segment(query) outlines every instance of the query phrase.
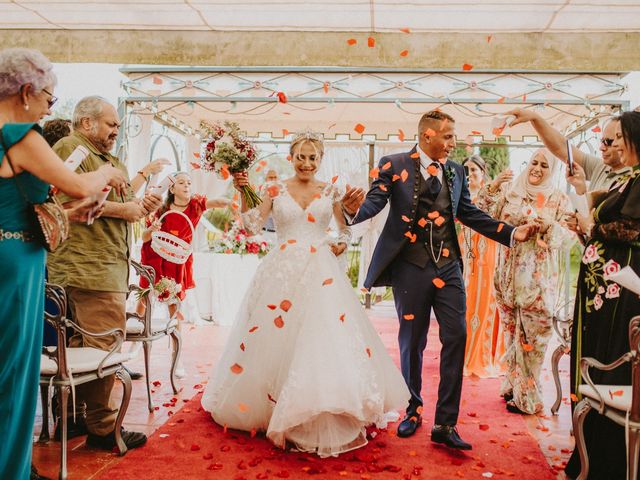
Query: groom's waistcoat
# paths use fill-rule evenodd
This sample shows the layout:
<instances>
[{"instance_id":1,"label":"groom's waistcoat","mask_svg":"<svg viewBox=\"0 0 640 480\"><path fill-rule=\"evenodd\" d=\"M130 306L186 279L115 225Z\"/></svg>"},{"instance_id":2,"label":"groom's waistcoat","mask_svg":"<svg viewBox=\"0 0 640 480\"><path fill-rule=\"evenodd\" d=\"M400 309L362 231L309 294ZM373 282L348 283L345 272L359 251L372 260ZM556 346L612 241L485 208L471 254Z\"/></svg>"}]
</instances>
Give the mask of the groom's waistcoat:
<instances>
[{"instance_id":1,"label":"groom's waistcoat","mask_svg":"<svg viewBox=\"0 0 640 480\"><path fill-rule=\"evenodd\" d=\"M418 191L419 196L415 220L412 231L416 236L416 241L412 243L407 242L399 255L407 261L423 269L430 260L439 268L458 258L458 249L456 244L455 229L453 225L453 217L450 193L448 184L445 174L442 180L442 187L435 201L428 198L426 188L426 182L421 174L417 175L420 185ZM437 217L441 217L445 221L441 223ZM435 211L440 215L435 217Z\"/></svg>"}]
</instances>

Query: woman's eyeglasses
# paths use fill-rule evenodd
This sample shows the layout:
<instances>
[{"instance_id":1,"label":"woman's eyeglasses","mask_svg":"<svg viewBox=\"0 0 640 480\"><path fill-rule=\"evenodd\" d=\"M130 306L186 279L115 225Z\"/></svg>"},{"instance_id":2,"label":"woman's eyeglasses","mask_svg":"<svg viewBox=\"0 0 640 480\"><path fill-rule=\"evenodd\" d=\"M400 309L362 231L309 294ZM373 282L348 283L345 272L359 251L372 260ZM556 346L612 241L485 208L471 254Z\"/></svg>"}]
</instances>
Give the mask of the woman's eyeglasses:
<instances>
[{"instance_id":1,"label":"woman's eyeglasses","mask_svg":"<svg viewBox=\"0 0 640 480\"><path fill-rule=\"evenodd\" d=\"M58 98L52 94L52 93L47 90L43 88L42 91L50 96L51 97L47 100L48 104L48 108L51 109L53 106L58 100Z\"/></svg>"},{"instance_id":2,"label":"woman's eyeglasses","mask_svg":"<svg viewBox=\"0 0 640 480\"><path fill-rule=\"evenodd\" d=\"M610 138L602 138L600 143L606 147L611 147L614 141L614 139Z\"/></svg>"}]
</instances>

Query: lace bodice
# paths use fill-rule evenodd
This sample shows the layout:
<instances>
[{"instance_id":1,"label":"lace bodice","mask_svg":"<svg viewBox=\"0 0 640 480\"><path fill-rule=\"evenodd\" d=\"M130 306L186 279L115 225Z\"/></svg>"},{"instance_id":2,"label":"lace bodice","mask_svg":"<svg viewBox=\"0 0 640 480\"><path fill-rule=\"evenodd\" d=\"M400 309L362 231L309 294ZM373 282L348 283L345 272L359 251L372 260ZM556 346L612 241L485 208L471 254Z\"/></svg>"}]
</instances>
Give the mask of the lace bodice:
<instances>
[{"instance_id":1,"label":"lace bodice","mask_svg":"<svg viewBox=\"0 0 640 480\"><path fill-rule=\"evenodd\" d=\"M273 216L278 243L283 244L294 240L298 243L319 243L326 239L329 226L333 213L333 207L335 203L339 202L343 194L340 188L333 185L327 185L312 201L304 210L290 194L284 182L276 182L271 184L264 190L268 192L269 199L263 197L263 201L271 201L271 207L268 211L264 208L255 208L243 214L243 220L246 228L254 234L259 232L269 215ZM350 235L349 229L345 227L341 229L338 241L348 242Z\"/></svg>"}]
</instances>

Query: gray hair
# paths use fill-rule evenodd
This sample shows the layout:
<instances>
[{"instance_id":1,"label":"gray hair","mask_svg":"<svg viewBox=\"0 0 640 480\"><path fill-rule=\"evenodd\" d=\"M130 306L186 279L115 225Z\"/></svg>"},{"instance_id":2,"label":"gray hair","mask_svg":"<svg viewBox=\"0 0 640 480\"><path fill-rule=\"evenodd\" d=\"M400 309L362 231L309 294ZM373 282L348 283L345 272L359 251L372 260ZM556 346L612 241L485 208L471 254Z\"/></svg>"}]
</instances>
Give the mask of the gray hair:
<instances>
[{"instance_id":1,"label":"gray hair","mask_svg":"<svg viewBox=\"0 0 640 480\"><path fill-rule=\"evenodd\" d=\"M78 129L82 127L81 123L83 118L88 118L95 122L102 115L104 104L110 103L104 98L96 95L94 96L89 96L82 99L76 104L73 115L73 128Z\"/></svg>"},{"instance_id":2,"label":"gray hair","mask_svg":"<svg viewBox=\"0 0 640 480\"><path fill-rule=\"evenodd\" d=\"M57 82L57 78L53 71L53 64L39 51L34 49L20 48L11 48L0 51L0 99L6 98L19 92L21 87L26 84L31 84L36 92L40 92L48 86L54 86Z\"/></svg>"}]
</instances>

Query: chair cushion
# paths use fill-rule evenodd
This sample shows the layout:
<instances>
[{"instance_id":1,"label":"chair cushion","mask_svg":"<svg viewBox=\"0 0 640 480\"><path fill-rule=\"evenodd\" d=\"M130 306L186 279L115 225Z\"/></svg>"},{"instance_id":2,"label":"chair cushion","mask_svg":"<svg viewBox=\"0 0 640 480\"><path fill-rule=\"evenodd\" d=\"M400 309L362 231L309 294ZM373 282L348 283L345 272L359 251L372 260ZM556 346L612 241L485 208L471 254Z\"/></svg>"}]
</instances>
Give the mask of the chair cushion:
<instances>
[{"instance_id":1,"label":"chair cushion","mask_svg":"<svg viewBox=\"0 0 640 480\"><path fill-rule=\"evenodd\" d=\"M177 326L177 320L175 319L169 321L165 318L153 318L151 324L151 333L155 333L163 331L167 328ZM143 323L135 318L131 318L127 321L126 328L126 334L139 334L143 333L144 329Z\"/></svg>"},{"instance_id":2,"label":"chair cushion","mask_svg":"<svg viewBox=\"0 0 640 480\"><path fill-rule=\"evenodd\" d=\"M615 409L626 412L630 410L632 398L632 385L602 385L596 384L595 387L602 397L606 405ZM593 388L586 384L584 384L579 386L579 393L584 396L597 400L599 399Z\"/></svg>"},{"instance_id":3,"label":"chair cushion","mask_svg":"<svg viewBox=\"0 0 640 480\"><path fill-rule=\"evenodd\" d=\"M89 347L77 347L73 348L69 347L66 349L67 357L67 362L69 369L72 374L91 372L97 370L98 366L108 353L107 351ZM46 375L55 375L58 371L58 365L53 359L43 354L41 357L41 368L40 373ZM107 359L103 366L106 367L125 362L132 359L134 355L130 353L115 353Z\"/></svg>"}]
</instances>

